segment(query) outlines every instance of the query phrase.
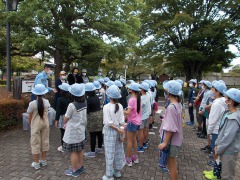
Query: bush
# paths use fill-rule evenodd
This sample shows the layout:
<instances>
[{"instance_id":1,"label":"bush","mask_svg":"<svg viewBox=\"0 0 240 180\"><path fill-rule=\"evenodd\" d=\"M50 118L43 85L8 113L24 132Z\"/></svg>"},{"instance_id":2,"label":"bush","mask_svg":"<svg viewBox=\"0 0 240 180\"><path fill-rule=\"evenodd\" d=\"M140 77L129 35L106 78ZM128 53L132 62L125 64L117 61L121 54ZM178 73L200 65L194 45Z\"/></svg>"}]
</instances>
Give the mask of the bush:
<instances>
[{"instance_id":1,"label":"bush","mask_svg":"<svg viewBox=\"0 0 240 180\"><path fill-rule=\"evenodd\" d=\"M7 84L6 80L0 80L0 85L6 85ZM11 81L12 86L13 85L13 81Z\"/></svg>"}]
</instances>

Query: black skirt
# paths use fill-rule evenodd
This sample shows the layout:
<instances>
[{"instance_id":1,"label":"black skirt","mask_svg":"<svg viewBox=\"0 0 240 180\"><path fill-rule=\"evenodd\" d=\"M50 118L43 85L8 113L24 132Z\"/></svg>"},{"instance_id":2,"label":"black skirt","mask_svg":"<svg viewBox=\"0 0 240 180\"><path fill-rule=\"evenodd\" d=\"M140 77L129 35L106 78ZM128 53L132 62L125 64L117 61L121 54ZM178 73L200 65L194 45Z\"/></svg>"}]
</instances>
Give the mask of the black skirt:
<instances>
[{"instance_id":1,"label":"black skirt","mask_svg":"<svg viewBox=\"0 0 240 180\"><path fill-rule=\"evenodd\" d=\"M84 149L85 141L84 139L82 142L73 144L68 144L64 142L63 143L63 151L66 152L75 152L80 151Z\"/></svg>"}]
</instances>

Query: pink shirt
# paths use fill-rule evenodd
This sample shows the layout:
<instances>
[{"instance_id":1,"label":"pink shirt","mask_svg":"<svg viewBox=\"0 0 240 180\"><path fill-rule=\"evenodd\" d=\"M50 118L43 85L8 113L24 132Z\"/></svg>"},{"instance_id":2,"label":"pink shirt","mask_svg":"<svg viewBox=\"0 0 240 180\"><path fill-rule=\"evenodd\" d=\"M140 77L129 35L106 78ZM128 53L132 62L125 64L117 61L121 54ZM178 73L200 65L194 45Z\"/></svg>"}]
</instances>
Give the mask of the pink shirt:
<instances>
[{"instance_id":1,"label":"pink shirt","mask_svg":"<svg viewBox=\"0 0 240 180\"><path fill-rule=\"evenodd\" d=\"M142 120L141 121L142 113L141 104L140 107L140 111L141 112L137 113L137 98L135 97L131 97L129 100L128 104L128 108L132 109L131 110L131 112L128 116L128 122L131 122L136 125L140 125Z\"/></svg>"},{"instance_id":2,"label":"pink shirt","mask_svg":"<svg viewBox=\"0 0 240 180\"><path fill-rule=\"evenodd\" d=\"M163 130L165 131L172 132L171 145L180 146L181 146L183 142L183 138L182 119L182 107L181 103L173 103L168 106L166 111L164 115L164 120L163 118L162 123L159 132L160 132L160 136L162 139ZM174 106L175 104L175 108ZM164 135L165 137L165 134Z\"/></svg>"}]
</instances>

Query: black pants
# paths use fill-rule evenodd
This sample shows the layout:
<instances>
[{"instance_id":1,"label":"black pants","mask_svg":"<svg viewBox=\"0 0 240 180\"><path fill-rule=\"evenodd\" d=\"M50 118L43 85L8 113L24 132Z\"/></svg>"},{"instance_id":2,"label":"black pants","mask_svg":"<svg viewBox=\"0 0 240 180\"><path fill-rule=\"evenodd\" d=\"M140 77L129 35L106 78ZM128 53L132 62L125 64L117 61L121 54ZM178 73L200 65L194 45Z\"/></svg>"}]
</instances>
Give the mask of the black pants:
<instances>
[{"instance_id":1,"label":"black pants","mask_svg":"<svg viewBox=\"0 0 240 180\"><path fill-rule=\"evenodd\" d=\"M95 152L96 142L96 138L98 138L98 148L102 148L103 140L103 138L102 131L97 131L99 132L90 132L90 138L91 152Z\"/></svg>"},{"instance_id":2,"label":"black pants","mask_svg":"<svg viewBox=\"0 0 240 180\"><path fill-rule=\"evenodd\" d=\"M194 122L194 116L193 109L193 105L192 107L188 107L188 108L190 119L191 122Z\"/></svg>"},{"instance_id":3,"label":"black pants","mask_svg":"<svg viewBox=\"0 0 240 180\"><path fill-rule=\"evenodd\" d=\"M203 116L203 127L202 134L207 135L206 121L206 117Z\"/></svg>"},{"instance_id":4,"label":"black pants","mask_svg":"<svg viewBox=\"0 0 240 180\"><path fill-rule=\"evenodd\" d=\"M61 143L63 146L63 138L65 131L65 129L61 128L60 127L61 137Z\"/></svg>"}]
</instances>

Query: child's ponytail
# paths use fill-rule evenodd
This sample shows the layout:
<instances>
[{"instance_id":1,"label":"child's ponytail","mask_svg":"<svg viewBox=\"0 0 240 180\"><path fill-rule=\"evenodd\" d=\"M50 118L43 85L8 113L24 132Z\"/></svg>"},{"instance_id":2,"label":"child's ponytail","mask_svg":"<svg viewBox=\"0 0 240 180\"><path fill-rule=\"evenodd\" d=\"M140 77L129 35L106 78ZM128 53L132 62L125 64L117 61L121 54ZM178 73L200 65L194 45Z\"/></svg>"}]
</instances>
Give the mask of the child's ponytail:
<instances>
[{"instance_id":1,"label":"child's ponytail","mask_svg":"<svg viewBox=\"0 0 240 180\"><path fill-rule=\"evenodd\" d=\"M114 110L115 114L119 109L118 99L117 101L117 99L113 99L113 100L115 104L115 112Z\"/></svg>"},{"instance_id":2,"label":"child's ponytail","mask_svg":"<svg viewBox=\"0 0 240 180\"><path fill-rule=\"evenodd\" d=\"M37 100L38 106L38 113L41 118L42 119L43 119L44 111L44 106L42 96L38 96Z\"/></svg>"},{"instance_id":3,"label":"child's ponytail","mask_svg":"<svg viewBox=\"0 0 240 180\"><path fill-rule=\"evenodd\" d=\"M138 92L136 92L137 96L137 113L139 114L141 106L141 94Z\"/></svg>"}]
</instances>

